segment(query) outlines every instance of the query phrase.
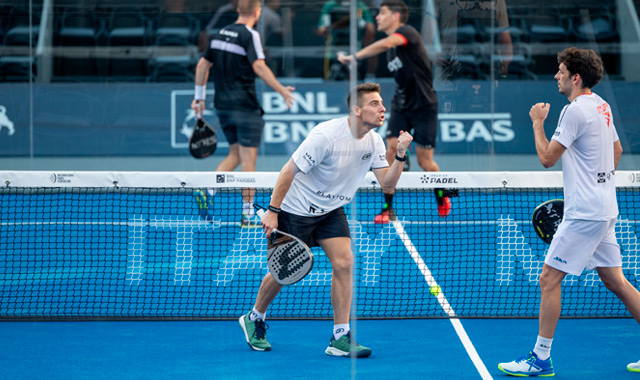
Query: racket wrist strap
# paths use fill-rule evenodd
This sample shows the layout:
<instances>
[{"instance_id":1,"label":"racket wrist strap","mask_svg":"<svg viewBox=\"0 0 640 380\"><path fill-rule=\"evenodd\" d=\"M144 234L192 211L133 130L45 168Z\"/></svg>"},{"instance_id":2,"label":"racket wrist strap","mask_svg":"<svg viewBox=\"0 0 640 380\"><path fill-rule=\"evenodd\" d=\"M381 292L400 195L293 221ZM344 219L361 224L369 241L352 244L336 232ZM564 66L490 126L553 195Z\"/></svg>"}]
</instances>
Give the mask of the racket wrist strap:
<instances>
[{"instance_id":1,"label":"racket wrist strap","mask_svg":"<svg viewBox=\"0 0 640 380\"><path fill-rule=\"evenodd\" d=\"M407 157L406 155L403 157L399 157L397 153L396 152L395 159L396 160L402 162L406 161Z\"/></svg>"},{"instance_id":2,"label":"racket wrist strap","mask_svg":"<svg viewBox=\"0 0 640 380\"><path fill-rule=\"evenodd\" d=\"M273 212L276 213L276 214L281 212L281 209L271 205L269 205L268 208L268 210Z\"/></svg>"},{"instance_id":3,"label":"racket wrist strap","mask_svg":"<svg viewBox=\"0 0 640 380\"><path fill-rule=\"evenodd\" d=\"M197 100L205 100L206 95L205 86L195 85L195 94L194 98Z\"/></svg>"}]
</instances>

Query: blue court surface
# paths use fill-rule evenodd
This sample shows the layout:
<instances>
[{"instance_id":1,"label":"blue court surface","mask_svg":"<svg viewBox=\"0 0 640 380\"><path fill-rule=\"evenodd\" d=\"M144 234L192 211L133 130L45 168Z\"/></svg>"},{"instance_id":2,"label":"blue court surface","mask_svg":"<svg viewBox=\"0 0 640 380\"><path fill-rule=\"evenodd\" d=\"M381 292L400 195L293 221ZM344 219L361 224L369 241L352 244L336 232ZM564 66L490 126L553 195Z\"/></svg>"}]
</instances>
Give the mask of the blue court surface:
<instances>
[{"instance_id":1,"label":"blue court surface","mask_svg":"<svg viewBox=\"0 0 640 380\"><path fill-rule=\"evenodd\" d=\"M403 319L399 320L356 320L358 340L373 349L372 357L355 361L345 358L331 357L324 354L332 325L332 321L294 321L272 320L267 335L273 347L272 352L255 352L248 347L237 321L139 322L0 322L0 379L333 379L481 379L480 375L462 344L449 319ZM626 371L626 364L640 359L640 328L634 320L627 318L610 319L560 319L552 353L557 379L640 379L640 374ZM509 378L497 369L498 362L512 360L531 349L535 341L537 330L537 319L461 319L462 324L490 378Z\"/></svg>"}]
</instances>

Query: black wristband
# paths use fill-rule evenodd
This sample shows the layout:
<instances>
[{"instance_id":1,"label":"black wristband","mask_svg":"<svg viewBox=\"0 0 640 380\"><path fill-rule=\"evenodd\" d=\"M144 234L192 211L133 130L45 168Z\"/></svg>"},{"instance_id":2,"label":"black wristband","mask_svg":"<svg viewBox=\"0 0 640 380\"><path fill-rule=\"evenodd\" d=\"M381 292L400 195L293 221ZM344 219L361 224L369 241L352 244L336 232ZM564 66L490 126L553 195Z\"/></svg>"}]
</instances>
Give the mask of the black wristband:
<instances>
[{"instance_id":1,"label":"black wristband","mask_svg":"<svg viewBox=\"0 0 640 380\"><path fill-rule=\"evenodd\" d=\"M401 162L402 162L406 161L407 157L406 155L403 157L399 157L396 152L395 159L397 160Z\"/></svg>"},{"instance_id":2,"label":"black wristband","mask_svg":"<svg viewBox=\"0 0 640 380\"><path fill-rule=\"evenodd\" d=\"M271 205L269 205L268 208L268 210L273 212L276 213L280 213L281 211L281 209L273 206Z\"/></svg>"}]
</instances>

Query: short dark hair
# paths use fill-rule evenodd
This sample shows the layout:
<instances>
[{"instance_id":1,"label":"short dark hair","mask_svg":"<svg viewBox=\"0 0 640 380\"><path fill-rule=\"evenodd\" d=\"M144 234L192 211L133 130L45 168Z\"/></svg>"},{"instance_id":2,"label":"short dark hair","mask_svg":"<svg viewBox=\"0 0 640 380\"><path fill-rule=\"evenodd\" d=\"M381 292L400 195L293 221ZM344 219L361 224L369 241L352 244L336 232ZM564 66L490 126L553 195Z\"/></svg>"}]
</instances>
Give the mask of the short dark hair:
<instances>
[{"instance_id":1,"label":"short dark hair","mask_svg":"<svg viewBox=\"0 0 640 380\"><path fill-rule=\"evenodd\" d=\"M238 13L246 14L251 13L256 9L262 5L260 0L239 0L238 3L237 7Z\"/></svg>"},{"instance_id":2,"label":"short dark hair","mask_svg":"<svg viewBox=\"0 0 640 380\"><path fill-rule=\"evenodd\" d=\"M374 92L380 93L381 91L380 85L376 83L364 83L359 85L354 89L348 93L347 98L347 105L350 111L351 105L352 107L351 100L351 94L354 90L357 95L357 106L362 106L362 99L364 95L369 93Z\"/></svg>"},{"instance_id":3,"label":"short dark hair","mask_svg":"<svg viewBox=\"0 0 640 380\"><path fill-rule=\"evenodd\" d=\"M409 12L408 7L403 1L399 0L385 0L380 7L385 6L393 13L400 13L400 21L402 24L406 24L408 20L409 16Z\"/></svg>"},{"instance_id":4,"label":"short dark hair","mask_svg":"<svg viewBox=\"0 0 640 380\"><path fill-rule=\"evenodd\" d=\"M599 83L603 76L603 64L601 58L592 49L581 49L574 47L563 49L557 56L558 64L564 64L568 71L572 74L579 74L583 82L583 86L586 88L592 88Z\"/></svg>"}]
</instances>

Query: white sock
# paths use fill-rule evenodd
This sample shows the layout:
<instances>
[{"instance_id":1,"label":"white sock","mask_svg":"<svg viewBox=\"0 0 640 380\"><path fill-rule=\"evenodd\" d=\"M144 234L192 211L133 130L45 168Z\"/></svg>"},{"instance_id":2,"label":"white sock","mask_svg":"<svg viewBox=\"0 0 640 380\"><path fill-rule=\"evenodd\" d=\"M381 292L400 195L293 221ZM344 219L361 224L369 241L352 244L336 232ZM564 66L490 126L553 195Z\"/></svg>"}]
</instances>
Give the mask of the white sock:
<instances>
[{"instance_id":1,"label":"white sock","mask_svg":"<svg viewBox=\"0 0 640 380\"><path fill-rule=\"evenodd\" d=\"M538 357L539 359L543 360L547 360L550 356L551 347L553 339L549 339L538 336L536 344L533 351Z\"/></svg>"},{"instance_id":2,"label":"white sock","mask_svg":"<svg viewBox=\"0 0 640 380\"><path fill-rule=\"evenodd\" d=\"M350 329L348 322L347 324L338 324L334 325L333 332L334 339L337 340L348 333Z\"/></svg>"},{"instance_id":3,"label":"white sock","mask_svg":"<svg viewBox=\"0 0 640 380\"><path fill-rule=\"evenodd\" d=\"M255 211L253 207L251 202L244 202L243 200L242 207L242 213L245 215L254 215Z\"/></svg>"},{"instance_id":4,"label":"white sock","mask_svg":"<svg viewBox=\"0 0 640 380\"><path fill-rule=\"evenodd\" d=\"M254 307L251 312L249 316L249 320L253 322L258 319L265 320L265 314L267 313L262 313L260 312Z\"/></svg>"}]
</instances>

